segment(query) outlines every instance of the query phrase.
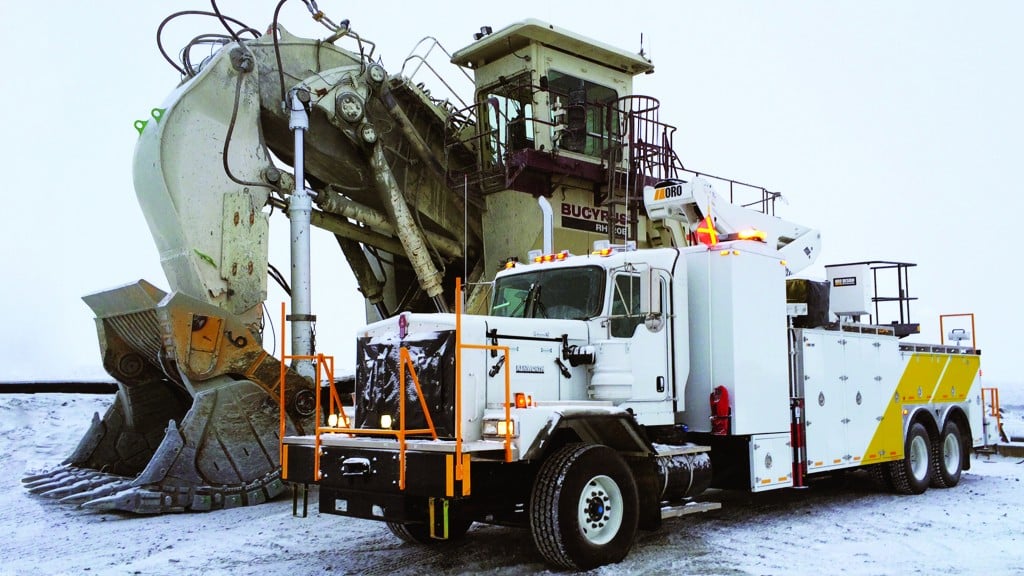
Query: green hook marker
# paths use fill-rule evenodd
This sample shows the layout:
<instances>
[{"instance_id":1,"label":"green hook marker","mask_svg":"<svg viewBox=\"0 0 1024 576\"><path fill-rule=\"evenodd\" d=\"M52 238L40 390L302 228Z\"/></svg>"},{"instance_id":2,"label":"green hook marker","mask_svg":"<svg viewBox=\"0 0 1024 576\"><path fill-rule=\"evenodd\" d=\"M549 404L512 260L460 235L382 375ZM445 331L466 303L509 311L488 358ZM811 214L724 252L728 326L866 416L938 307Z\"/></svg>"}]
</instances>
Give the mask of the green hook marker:
<instances>
[{"instance_id":1,"label":"green hook marker","mask_svg":"<svg viewBox=\"0 0 1024 576\"><path fill-rule=\"evenodd\" d=\"M149 121L143 120L136 120L134 123L134 127L138 132L140 136L141 136L145 128Z\"/></svg>"}]
</instances>

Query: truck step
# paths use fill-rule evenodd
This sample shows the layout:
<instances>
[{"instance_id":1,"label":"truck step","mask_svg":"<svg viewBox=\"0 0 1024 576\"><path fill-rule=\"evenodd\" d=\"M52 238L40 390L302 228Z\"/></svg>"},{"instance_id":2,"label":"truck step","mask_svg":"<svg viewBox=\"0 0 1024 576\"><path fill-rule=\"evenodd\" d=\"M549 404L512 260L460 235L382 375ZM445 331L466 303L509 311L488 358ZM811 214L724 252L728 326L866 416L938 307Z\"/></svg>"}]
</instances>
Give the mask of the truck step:
<instances>
[{"instance_id":1,"label":"truck step","mask_svg":"<svg viewBox=\"0 0 1024 576\"><path fill-rule=\"evenodd\" d=\"M681 517L690 514L706 512L719 509L723 506L718 502L691 502L683 505L665 506L661 507L661 519L665 519Z\"/></svg>"}]
</instances>

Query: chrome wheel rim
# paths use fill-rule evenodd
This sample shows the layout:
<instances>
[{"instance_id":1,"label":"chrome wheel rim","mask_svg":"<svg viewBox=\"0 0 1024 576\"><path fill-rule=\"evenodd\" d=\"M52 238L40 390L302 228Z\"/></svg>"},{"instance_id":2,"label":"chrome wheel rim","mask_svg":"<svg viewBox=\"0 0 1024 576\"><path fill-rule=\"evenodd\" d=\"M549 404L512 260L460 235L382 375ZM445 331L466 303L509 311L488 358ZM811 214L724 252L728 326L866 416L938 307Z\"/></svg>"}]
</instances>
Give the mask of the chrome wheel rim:
<instances>
[{"instance_id":1,"label":"chrome wheel rim","mask_svg":"<svg viewBox=\"0 0 1024 576\"><path fill-rule=\"evenodd\" d=\"M953 434L947 434L943 442L943 450L942 455L944 468L947 473L953 474L958 469L960 461L960 446L959 439Z\"/></svg>"},{"instance_id":2,"label":"chrome wheel rim","mask_svg":"<svg viewBox=\"0 0 1024 576\"><path fill-rule=\"evenodd\" d=\"M929 462L928 461L929 452L927 440L920 436L916 436L911 440L909 455L910 470L916 480L922 480L927 476Z\"/></svg>"}]
</instances>

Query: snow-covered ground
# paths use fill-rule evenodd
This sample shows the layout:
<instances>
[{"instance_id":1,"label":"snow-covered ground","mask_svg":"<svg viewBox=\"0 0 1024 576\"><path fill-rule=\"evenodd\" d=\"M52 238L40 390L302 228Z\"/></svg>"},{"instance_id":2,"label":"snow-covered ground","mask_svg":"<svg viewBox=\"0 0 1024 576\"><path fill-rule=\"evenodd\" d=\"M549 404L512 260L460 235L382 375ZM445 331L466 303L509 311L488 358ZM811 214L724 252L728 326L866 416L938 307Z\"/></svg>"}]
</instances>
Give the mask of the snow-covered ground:
<instances>
[{"instance_id":1,"label":"snow-covered ground","mask_svg":"<svg viewBox=\"0 0 1024 576\"><path fill-rule=\"evenodd\" d=\"M517 574L550 572L534 550L527 531L477 524L462 543L427 549L399 543L383 524L318 514L312 509L308 518L292 518L289 497L255 507L200 514L141 517L81 510L28 494L19 481L26 470L57 463L73 449L94 411L104 412L111 396L57 395L0 395L0 521L5 535L0 550L0 574L146 575L221 574L283 575L364 574ZM956 489L931 490L919 497L903 497L877 491L859 474L820 482L805 490L789 490L754 496L716 491L712 496L724 503L720 511L668 521L658 532L641 532L630 556L623 563L594 570L591 574L866 574L1024 574L1024 459L994 456L976 458Z\"/></svg>"}]
</instances>

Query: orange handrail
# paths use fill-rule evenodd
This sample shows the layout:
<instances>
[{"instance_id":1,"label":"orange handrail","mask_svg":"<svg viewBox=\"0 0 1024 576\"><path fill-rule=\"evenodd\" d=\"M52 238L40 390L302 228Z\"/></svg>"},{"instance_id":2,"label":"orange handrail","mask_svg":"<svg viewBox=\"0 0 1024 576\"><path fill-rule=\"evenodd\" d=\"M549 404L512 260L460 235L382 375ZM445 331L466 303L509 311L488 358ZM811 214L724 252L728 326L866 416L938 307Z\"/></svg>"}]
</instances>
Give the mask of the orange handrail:
<instances>
[{"instance_id":1,"label":"orange handrail","mask_svg":"<svg viewBox=\"0 0 1024 576\"><path fill-rule=\"evenodd\" d=\"M404 393L405 387L405 368L408 367L409 371L428 425L430 431L434 440L438 439L436 431L426 401L425 397L422 392L415 369L407 348L401 346L400 351L400 382ZM399 411L404 413L404 401Z\"/></svg>"},{"instance_id":2,"label":"orange handrail","mask_svg":"<svg viewBox=\"0 0 1024 576\"><path fill-rule=\"evenodd\" d=\"M996 422L996 434L999 435L999 440L1001 440L1003 435L1003 430L1001 424L1001 415L999 395L999 390L995 387L981 387L982 394L983 416L985 413L985 409L987 406L987 415L995 418Z\"/></svg>"},{"instance_id":3,"label":"orange handrail","mask_svg":"<svg viewBox=\"0 0 1024 576\"><path fill-rule=\"evenodd\" d=\"M497 350L504 353L506 358L503 368L505 375L505 420L506 424L505 443L505 462L512 462L511 449L511 441L512 435L510 410L511 408L510 373L508 368L510 364L510 346L492 345L462 344L461 348L484 350Z\"/></svg>"},{"instance_id":4,"label":"orange handrail","mask_svg":"<svg viewBox=\"0 0 1024 576\"><path fill-rule=\"evenodd\" d=\"M285 395L286 377L285 359L286 347L285 337L286 335L286 312L285 303L281 302L281 357L279 363L280 368L279 385L279 462L285 464L284 449L284 441L286 430Z\"/></svg>"},{"instance_id":5,"label":"orange handrail","mask_svg":"<svg viewBox=\"0 0 1024 576\"><path fill-rule=\"evenodd\" d=\"M456 312L456 361L455 365L456 377L456 407L456 451L455 455L456 465L456 473L455 477L458 481L463 479L462 459L461 407L462 349L495 350L504 352L505 360L503 367L505 375L505 420L506 424L505 445L505 462L511 462L511 439L512 435L510 410L511 409L510 372L511 360L509 346L468 344L463 344L461 324L463 289L460 277L456 277L456 300L455 304Z\"/></svg>"}]
</instances>

